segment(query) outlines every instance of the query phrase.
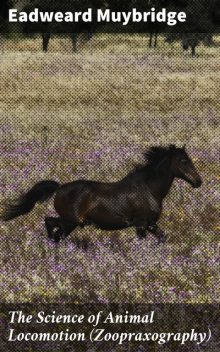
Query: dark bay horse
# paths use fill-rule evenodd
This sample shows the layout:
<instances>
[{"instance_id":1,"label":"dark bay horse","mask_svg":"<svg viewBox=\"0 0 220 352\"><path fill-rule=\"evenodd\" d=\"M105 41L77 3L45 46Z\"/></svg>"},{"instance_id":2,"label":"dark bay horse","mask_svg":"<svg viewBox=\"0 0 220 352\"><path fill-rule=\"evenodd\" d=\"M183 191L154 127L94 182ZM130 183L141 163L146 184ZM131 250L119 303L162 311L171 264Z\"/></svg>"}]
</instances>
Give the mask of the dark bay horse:
<instances>
[{"instance_id":1,"label":"dark bay horse","mask_svg":"<svg viewBox=\"0 0 220 352\"><path fill-rule=\"evenodd\" d=\"M152 233L157 237L159 242L165 242L166 236L162 230L156 225L161 213L163 200L168 193L175 178L179 178L184 180L189 183L192 187L197 188L201 186L202 181L184 147L180 149L172 145L168 147L152 147L145 153L146 163L136 168L120 181L112 183L106 183L83 180L76 181L62 185L53 181L43 181L37 184L13 204L6 206L1 218L5 221L11 220L32 210L37 202L43 202L48 199L55 193L54 205L59 217L55 218L50 217L46 217L45 222L49 238L57 242L69 235L77 226L83 227L92 224L101 229L109 230L122 229L130 227L135 227L138 238L145 238L147 230Z\"/></svg>"}]
</instances>

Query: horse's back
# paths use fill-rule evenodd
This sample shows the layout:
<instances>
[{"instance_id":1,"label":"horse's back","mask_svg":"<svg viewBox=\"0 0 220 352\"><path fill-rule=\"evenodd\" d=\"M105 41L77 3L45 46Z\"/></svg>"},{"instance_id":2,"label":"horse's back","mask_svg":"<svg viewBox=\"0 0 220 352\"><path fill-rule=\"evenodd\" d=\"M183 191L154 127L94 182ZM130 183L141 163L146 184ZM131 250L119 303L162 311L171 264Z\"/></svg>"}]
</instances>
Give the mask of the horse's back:
<instances>
[{"instance_id":1,"label":"horse's back","mask_svg":"<svg viewBox=\"0 0 220 352\"><path fill-rule=\"evenodd\" d=\"M104 192L111 191L117 188L117 183L113 183L85 180L77 180L63 185L58 189L57 193L58 195L62 194L64 195L65 194L71 197L72 196L78 192Z\"/></svg>"},{"instance_id":2,"label":"horse's back","mask_svg":"<svg viewBox=\"0 0 220 352\"><path fill-rule=\"evenodd\" d=\"M61 217L66 218L73 218L81 217L83 216L78 214L86 213L88 209L92 207L95 202L99 199L103 197L110 197L116 188L116 184L112 183L105 183L94 181L81 180L77 180L70 183L65 184L60 187L57 192L54 201L54 205L57 212Z\"/></svg>"}]
</instances>

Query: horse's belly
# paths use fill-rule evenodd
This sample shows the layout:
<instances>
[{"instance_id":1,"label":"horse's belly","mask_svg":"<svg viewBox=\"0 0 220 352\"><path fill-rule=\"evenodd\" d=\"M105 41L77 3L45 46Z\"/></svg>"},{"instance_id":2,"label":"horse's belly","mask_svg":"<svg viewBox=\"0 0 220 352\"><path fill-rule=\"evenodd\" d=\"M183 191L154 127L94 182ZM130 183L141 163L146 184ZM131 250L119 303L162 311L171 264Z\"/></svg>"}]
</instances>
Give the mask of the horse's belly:
<instances>
[{"instance_id":1,"label":"horse's belly","mask_svg":"<svg viewBox=\"0 0 220 352\"><path fill-rule=\"evenodd\" d=\"M117 213L117 211L111 211L111 210L99 207L100 208L97 208L89 214L88 215L89 220L95 225L100 228L103 229L120 229L128 227L132 225L128 218L129 217L127 217L121 213Z\"/></svg>"},{"instance_id":2,"label":"horse's belly","mask_svg":"<svg viewBox=\"0 0 220 352\"><path fill-rule=\"evenodd\" d=\"M96 227L102 230L105 230L109 231L114 230L119 230L124 229L129 227L129 225L116 223L115 224L113 223L101 223L99 224L95 224L95 228Z\"/></svg>"}]
</instances>

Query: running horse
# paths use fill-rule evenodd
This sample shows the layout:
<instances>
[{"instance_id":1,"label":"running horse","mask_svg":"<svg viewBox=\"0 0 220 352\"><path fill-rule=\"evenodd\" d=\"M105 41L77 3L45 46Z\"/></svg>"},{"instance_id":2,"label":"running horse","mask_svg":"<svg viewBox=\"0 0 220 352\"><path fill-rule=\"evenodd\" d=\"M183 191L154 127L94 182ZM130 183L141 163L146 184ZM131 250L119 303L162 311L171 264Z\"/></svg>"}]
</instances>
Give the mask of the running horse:
<instances>
[{"instance_id":1,"label":"running horse","mask_svg":"<svg viewBox=\"0 0 220 352\"><path fill-rule=\"evenodd\" d=\"M145 238L148 231L157 237L159 243L165 241L167 237L157 224L161 214L163 201L169 192L175 178L182 179L189 183L192 187L197 188L201 186L202 180L195 167L185 148L178 148L173 145L166 147L153 146L145 154L145 163L137 167L122 179L116 182L105 183L86 180L79 180L62 185L54 181L49 180L43 181L38 183L25 194L19 198L16 202L6 205L1 216L2 220L7 221L30 212L36 203L46 201L55 193L54 206L60 217L45 217L45 223L49 238L56 242L66 237L77 227L83 227L88 225L92 225L104 230L114 230L135 227L138 238Z\"/></svg>"}]
</instances>

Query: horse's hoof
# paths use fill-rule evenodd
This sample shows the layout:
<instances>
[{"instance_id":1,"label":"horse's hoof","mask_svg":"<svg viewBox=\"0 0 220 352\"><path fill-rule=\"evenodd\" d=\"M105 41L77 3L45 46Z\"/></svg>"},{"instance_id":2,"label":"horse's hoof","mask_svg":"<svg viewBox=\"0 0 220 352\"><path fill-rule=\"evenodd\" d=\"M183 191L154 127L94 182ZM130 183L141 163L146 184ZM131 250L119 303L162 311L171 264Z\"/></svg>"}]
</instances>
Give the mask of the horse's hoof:
<instances>
[{"instance_id":1,"label":"horse's hoof","mask_svg":"<svg viewBox=\"0 0 220 352\"><path fill-rule=\"evenodd\" d=\"M49 239L52 243L57 244L60 242L60 239L57 239L49 237Z\"/></svg>"},{"instance_id":2,"label":"horse's hoof","mask_svg":"<svg viewBox=\"0 0 220 352\"><path fill-rule=\"evenodd\" d=\"M60 237L56 237L53 239L54 243L58 244L60 241Z\"/></svg>"},{"instance_id":3,"label":"horse's hoof","mask_svg":"<svg viewBox=\"0 0 220 352\"><path fill-rule=\"evenodd\" d=\"M59 243L61 238L61 237L56 234L50 234L48 237L50 241L52 241L54 243Z\"/></svg>"},{"instance_id":4,"label":"horse's hoof","mask_svg":"<svg viewBox=\"0 0 220 352\"><path fill-rule=\"evenodd\" d=\"M141 239L141 241L147 238L145 237L147 236L137 236L140 241Z\"/></svg>"},{"instance_id":5,"label":"horse's hoof","mask_svg":"<svg viewBox=\"0 0 220 352\"><path fill-rule=\"evenodd\" d=\"M80 249L81 247L81 240L79 238L75 238L74 241L73 241L77 248Z\"/></svg>"},{"instance_id":6,"label":"horse's hoof","mask_svg":"<svg viewBox=\"0 0 220 352\"><path fill-rule=\"evenodd\" d=\"M163 244L166 242L168 235L163 235L163 237L159 238L158 243L158 245L162 243Z\"/></svg>"},{"instance_id":7,"label":"horse's hoof","mask_svg":"<svg viewBox=\"0 0 220 352\"><path fill-rule=\"evenodd\" d=\"M83 239L81 242L81 248L85 251L87 251L89 246L89 241L87 239Z\"/></svg>"}]
</instances>

